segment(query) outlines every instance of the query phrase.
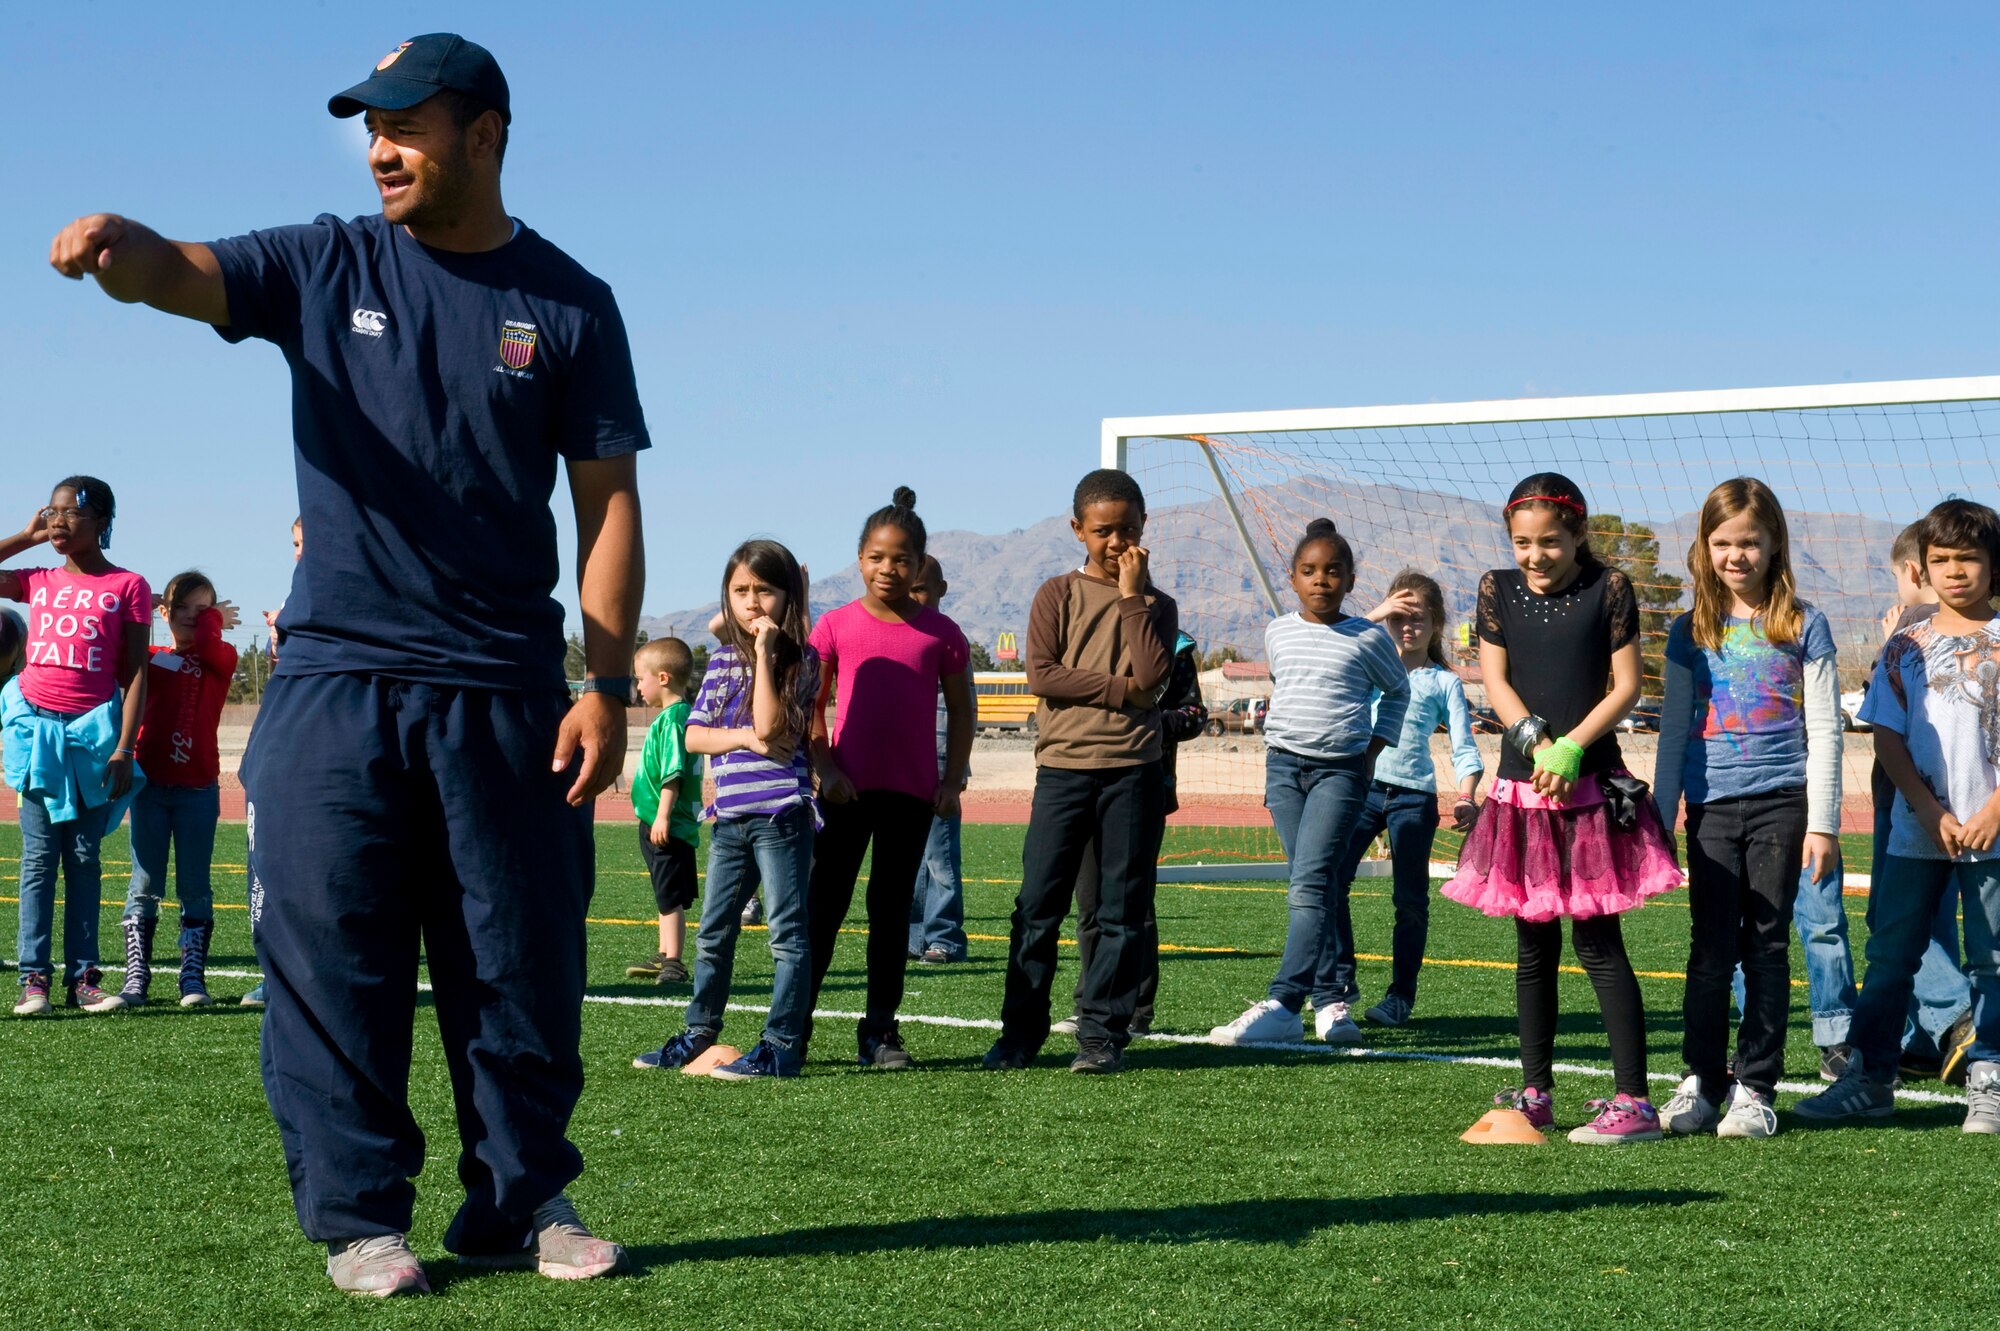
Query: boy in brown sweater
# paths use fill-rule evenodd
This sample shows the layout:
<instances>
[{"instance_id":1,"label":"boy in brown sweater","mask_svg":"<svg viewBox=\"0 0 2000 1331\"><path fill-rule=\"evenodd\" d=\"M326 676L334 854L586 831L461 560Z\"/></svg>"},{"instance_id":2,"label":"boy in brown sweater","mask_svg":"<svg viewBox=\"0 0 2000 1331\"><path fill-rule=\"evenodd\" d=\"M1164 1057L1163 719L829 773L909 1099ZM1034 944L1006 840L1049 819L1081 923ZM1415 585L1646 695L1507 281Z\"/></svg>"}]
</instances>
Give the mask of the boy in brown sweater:
<instances>
[{"instance_id":1,"label":"boy in brown sweater","mask_svg":"<svg viewBox=\"0 0 2000 1331\"><path fill-rule=\"evenodd\" d=\"M1106 469L1086 474L1074 492L1072 528L1088 554L1083 569L1050 579L1039 590L1031 608L1026 652L1029 688L1037 697L1037 780L1023 855L1023 881L1012 919L1001 1035L985 1057L986 1068L1001 1070L1028 1066L1047 1038L1058 941L1084 854L1095 839L1100 868L1099 940L1077 1002L1078 1050L1071 1071L1100 1074L1119 1071L1146 962L1141 928L1152 906L1164 813L1160 697L1170 677L1179 618L1174 600L1150 586L1143 534L1146 507L1140 487L1124 472Z\"/></svg>"}]
</instances>

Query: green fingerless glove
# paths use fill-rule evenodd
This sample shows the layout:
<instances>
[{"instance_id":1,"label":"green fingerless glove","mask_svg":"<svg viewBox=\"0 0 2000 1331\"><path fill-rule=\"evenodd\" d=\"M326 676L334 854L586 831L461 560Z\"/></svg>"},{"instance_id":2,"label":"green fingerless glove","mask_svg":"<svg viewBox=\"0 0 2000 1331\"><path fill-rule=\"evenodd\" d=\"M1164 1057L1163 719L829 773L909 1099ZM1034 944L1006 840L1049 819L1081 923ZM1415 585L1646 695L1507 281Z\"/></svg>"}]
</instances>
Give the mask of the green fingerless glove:
<instances>
[{"instance_id":1,"label":"green fingerless glove","mask_svg":"<svg viewBox=\"0 0 2000 1331\"><path fill-rule=\"evenodd\" d=\"M1572 783L1578 781L1584 750L1582 746L1565 736L1536 752L1533 764L1536 770L1548 772Z\"/></svg>"}]
</instances>

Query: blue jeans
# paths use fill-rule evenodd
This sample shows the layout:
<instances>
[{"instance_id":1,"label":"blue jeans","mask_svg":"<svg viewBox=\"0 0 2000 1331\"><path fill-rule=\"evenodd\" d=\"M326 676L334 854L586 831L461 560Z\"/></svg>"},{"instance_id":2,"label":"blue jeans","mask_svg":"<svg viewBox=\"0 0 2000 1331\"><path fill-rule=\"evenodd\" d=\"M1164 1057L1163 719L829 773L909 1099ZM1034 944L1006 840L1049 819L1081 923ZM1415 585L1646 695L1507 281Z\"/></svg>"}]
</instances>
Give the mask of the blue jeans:
<instances>
[{"instance_id":1,"label":"blue jeans","mask_svg":"<svg viewBox=\"0 0 2000 1331\"><path fill-rule=\"evenodd\" d=\"M72 822L52 822L40 797L24 794L19 801L19 821L22 839L17 952L22 985L31 973L51 973L54 896L59 865L64 883L64 984L68 984L97 964L101 882L100 843L105 829L107 806L89 809Z\"/></svg>"},{"instance_id":2,"label":"blue jeans","mask_svg":"<svg viewBox=\"0 0 2000 1331\"><path fill-rule=\"evenodd\" d=\"M1815 880L1809 868L1801 868L1793 922L1803 950L1814 1045L1824 1049L1847 1043L1857 991L1843 895L1843 863L1837 849L1825 874ZM1736 975L1737 1010L1743 1007L1743 981L1740 966Z\"/></svg>"},{"instance_id":3,"label":"blue jeans","mask_svg":"<svg viewBox=\"0 0 2000 1331\"><path fill-rule=\"evenodd\" d=\"M1935 943L1932 934L1941 901L1955 887L1964 907L1964 940L1976 1035L1967 1062L2000 1061L2000 861L1957 862L1887 856L1871 890L1868 913L1867 971L1854 1016L1852 1039L1866 1066L1885 1078L1896 1068L1900 1036L1922 956Z\"/></svg>"},{"instance_id":4,"label":"blue jeans","mask_svg":"<svg viewBox=\"0 0 2000 1331\"><path fill-rule=\"evenodd\" d=\"M123 918L128 921L156 919L165 884L170 842L175 853L175 885L183 929L213 922L213 897L210 872L219 810L219 788L214 784L199 788L173 787L152 781L141 790L131 804L132 870Z\"/></svg>"},{"instance_id":5,"label":"blue jeans","mask_svg":"<svg viewBox=\"0 0 2000 1331\"><path fill-rule=\"evenodd\" d=\"M719 1035L730 991L743 906L762 882L769 945L775 968L771 1006L762 1039L787 1053L802 1048L809 1009L810 957L807 901L815 830L811 809L801 804L774 816L752 815L713 823L701 917L697 934L692 999L685 1013L688 1030Z\"/></svg>"},{"instance_id":6,"label":"blue jeans","mask_svg":"<svg viewBox=\"0 0 2000 1331\"><path fill-rule=\"evenodd\" d=\"M961 960L967 955L968 942L964 929L963 887L961 869L961 817L933 818L916 884L909 920L908 952L919 954L934 946Z\"/></svg>"},{"instance_id":7,"label":"blue jeans","mask_svg":"<svg viewBox=\"0 0 2000 1331\"><path fill-rule=\"evenodd\" d=\"M1304 757L1273 747L1266 757L1266 802L1290 865L1289 916L1285 947L1268 996L1296 1013L1309 995L1317 1007L1330 1002L1352 1002L1357 995L1350 975L1346 992L1334 991L1330 966L1322 971L1322 957L1353 954L1352 930L1346 893L1339 890L1339 876L1354 830L1364 813L1368 792L1365 755L1329 760Z\"/></svg>"},{"instance_id":8,"label":"blue jeans","mask_svg":"<svg viewBox=\"0 0 2000 1331\"><path fill-rule=\"evenodd\" d=\"M1418 976L1427 942L1431 850L1440 819L1436 794L1379 781L1371 783L1363 812L1351 835L1337 881L1337 915L1342 924L1338 942L1329 933L1314 988L1351 1003L1359 993L1355 981L1355 947L1348 904L1352 883L1364 854L1377 836L1387 831L1392 871L1392 899L1394 914L1391 981L1387 991L1414 1005Z\"/></svg>"}]
</instances>

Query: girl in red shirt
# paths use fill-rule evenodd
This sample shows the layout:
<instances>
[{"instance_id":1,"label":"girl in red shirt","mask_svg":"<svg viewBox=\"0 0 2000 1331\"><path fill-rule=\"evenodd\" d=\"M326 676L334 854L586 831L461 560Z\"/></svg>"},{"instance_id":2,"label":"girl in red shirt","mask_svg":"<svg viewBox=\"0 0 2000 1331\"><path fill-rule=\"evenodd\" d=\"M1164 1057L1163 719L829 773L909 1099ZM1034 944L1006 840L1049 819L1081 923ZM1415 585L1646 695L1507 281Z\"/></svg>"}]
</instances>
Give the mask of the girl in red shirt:
<instances>
[{"instance_id":1,"label":"girl in red shirt","mask_svg":"<svg viewBox=\"0 0 2000 1331\"><path fill-rule=\"evenodd\" d=\"M128 1007L146 1003L151 976L151 952L170 848L175 851L175 886L180 908L180 1002L185 1008L210 1004L204 972L214 922L210 869L219 810L218 727L239 654L221 635L238 622L235 605L218 601L211 581L199 571L186 571L169 580L156 608L168 625L173 645L151 648L146 706L137 744L139 766L148 780L131 807L132 874L122 923L127 957L121 998Z\"/></svg>"}]
</instances>

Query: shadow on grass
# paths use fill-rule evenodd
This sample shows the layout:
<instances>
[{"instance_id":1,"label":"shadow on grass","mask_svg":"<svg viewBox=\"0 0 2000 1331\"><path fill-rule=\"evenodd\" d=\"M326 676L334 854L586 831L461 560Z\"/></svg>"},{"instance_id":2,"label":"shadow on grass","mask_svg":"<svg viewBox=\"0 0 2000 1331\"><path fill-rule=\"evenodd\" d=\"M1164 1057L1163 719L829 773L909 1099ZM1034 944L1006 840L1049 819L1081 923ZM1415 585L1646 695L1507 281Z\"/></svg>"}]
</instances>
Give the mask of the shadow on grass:
<instances>
[{"instance_id":1,"label":"shadow on grass","mask_svg":"<svg viewBox=\"0 0 2000 1331\"><path fill-rule=\"evenodd\" d=\"M1067 1209L985 1215L962 1215L796 1229L763 1235L638 1246L627 1250L641 1269L655 1265L806 1256L854 1256L885 1252L988 1248L1034 1243L1111 1241L1173 1245L1208 1242L1300 1244L1324 1229L1493 1215L1541 1215L1721 1202L1725 1194L1702 1189L1604 1189L1570 1193L1420 1192L1368 1198L1278 1198L1156 1208Z\"/></svg>"}]
</instances>

